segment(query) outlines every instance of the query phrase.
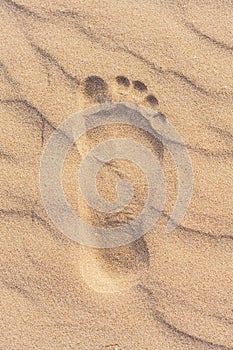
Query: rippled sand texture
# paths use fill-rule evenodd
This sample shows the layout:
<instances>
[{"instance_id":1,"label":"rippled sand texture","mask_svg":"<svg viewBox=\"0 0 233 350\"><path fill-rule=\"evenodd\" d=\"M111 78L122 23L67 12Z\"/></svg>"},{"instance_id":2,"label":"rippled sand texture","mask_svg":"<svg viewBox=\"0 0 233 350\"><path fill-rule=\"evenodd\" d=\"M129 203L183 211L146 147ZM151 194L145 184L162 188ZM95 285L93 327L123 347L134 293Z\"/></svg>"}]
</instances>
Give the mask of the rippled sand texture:
<instances>
[{"instance_id":1,"label":"rippled sand texture","mask_svg":"<svg viewBox=\"0 0 233 350\"><path fill-rule=\"evenodd\" d=\"M0 4L0 102L2 125L2 134L0 147L1 167L1 298L0 315L1 325L0 348L6 350L94 349L125 350L186 350L233 349L233 229L232 221L233 97L233 13L231 1L137 1L45 0L41 1L21 0L2 0ZM108 130L101 128L91 132L74 146L67 159L64 169L64 187L68 200L86 221L107 225L111 219L93 213L80 198L75 177L81 157L100 140L123 133L128 138L132 137L149 147L162 164L167 183L167 201L159 223L144 237L125 247L101 250L81 246L60 233L47 216L42 204L39 186L39 166L44 145L55 128L72 114L85 108L106 101L138 103L163 114L182 136L187 146L192 161L195 180L193 196L188 211L177 229L170 235L164 234L168 216L172 213L177 193L176 173L169 152L148 135L132 128ZM139 169L122 161L115 161L102 169L97 180L98 190L105 199L115 199L115 183L124 175L132 180L137 196L129 210L116 219L126 221L140 212L146 189L146 184Z\"/></svg>"}]
</instances>

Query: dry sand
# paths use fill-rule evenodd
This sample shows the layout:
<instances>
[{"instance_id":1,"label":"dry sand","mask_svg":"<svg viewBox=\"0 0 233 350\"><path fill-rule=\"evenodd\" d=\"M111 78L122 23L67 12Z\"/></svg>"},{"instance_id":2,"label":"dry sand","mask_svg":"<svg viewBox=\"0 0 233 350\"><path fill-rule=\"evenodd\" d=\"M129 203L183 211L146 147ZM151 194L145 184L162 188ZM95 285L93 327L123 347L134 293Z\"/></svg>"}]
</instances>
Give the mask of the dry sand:
<instances>
[{"instance_id":1,"label":"dry sand","mask_svg":"<svg viewBox=\"0 0 233 350\"><path fill-rule=\"evenodd\" d=\"M117 1L29 0L2 0L0 6L0 107L3 120L0 152L2 168L1 173L1 297L0 315L1 327L0 348L6 350L94 349L125 350L186 350L233 349L233 227L232 223L233 95L233 18L232 1L153 1L121 0ZM96 249L82 246L61 234L46 214L41 198L39 184L39 167L43 149L53 130L74 113L106 100L140 104L163 114L182 136L187 146L192 163L195 181L192 199L185 216L176 230L170 235L163 234L168 220L165 214L156 226L142 238L126 246L112 249ZM107 219L100 215L95 216L80 198L74 177L82 155L105 137L115 136L123 132L126 137L132 137L150 147L162 164L167 184L167 199L163 213L171 215L177 194L177 181L169 153L151 140L149 136L131 128L123 130L119 127L112 131L102 128L91 133L79 142L68 156L63 173L65 194L72 205L86 221L107 225ZM115 182L122 176L130 176L138 197L123 217L136 215L140 210L146 189L143 177L139 170L121 161L104 168L99 175L97 183L99 191L105 199L113 199ZM99 76L103 85L85 79L91 76ZM116 76L128 78L117 83ZM146 98L152 94L158 101L151 99ZM141 81L145 86L138 84L133 81Z\"/></svg>"}]
</instances>

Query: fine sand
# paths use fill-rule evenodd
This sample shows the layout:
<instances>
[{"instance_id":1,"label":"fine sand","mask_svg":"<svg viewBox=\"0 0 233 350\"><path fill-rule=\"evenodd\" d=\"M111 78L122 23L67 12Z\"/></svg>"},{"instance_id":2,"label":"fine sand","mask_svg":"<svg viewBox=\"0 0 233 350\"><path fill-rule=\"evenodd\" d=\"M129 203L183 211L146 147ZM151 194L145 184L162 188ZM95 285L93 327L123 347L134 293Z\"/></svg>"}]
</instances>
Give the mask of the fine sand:
<instances>
[{"instance_id":1,"label":"fine sand","mask_svg":"<svg viewBox=\"0 0 233 350\"><path fill-rule=\"evenodd\" d=\"M0 104L2 125L0 151L1 165L1 245L0 349L7 350L80 350L229 350L233 349L233 238L232 197L233 177L232 173L233 153L233 1L190 1L120 0L116 1L72 0L2 0L0 4ZM144 106L162 117L175 127L185 142L192 164L194 179L193 194L186 214L172 234L165 234L166 225L175 205L178 191L176 168L170 154L160 141L134 126L99 127L88 132L74 144L65 161L62 176L65 195L72 208L86 222L103 228L129 222L139 214L149 190L141 169L126 160L116 159L102 166L96 180L98 193L108 202L116 199L116 182L127 177L136 192L132 202L118 214L108 215L93 211L83 199L76 178L81 159L95 146L103 140L120 137L136 141L147 147L161 164L166 182L166 201L160 219L148 233L130 244L120 247L100 249L84 246L62 234L48 217L42 202L39 183L40 162L45 145L53 131L72 114L98 104L111 101Z\"/></svg>"}]
</instances>

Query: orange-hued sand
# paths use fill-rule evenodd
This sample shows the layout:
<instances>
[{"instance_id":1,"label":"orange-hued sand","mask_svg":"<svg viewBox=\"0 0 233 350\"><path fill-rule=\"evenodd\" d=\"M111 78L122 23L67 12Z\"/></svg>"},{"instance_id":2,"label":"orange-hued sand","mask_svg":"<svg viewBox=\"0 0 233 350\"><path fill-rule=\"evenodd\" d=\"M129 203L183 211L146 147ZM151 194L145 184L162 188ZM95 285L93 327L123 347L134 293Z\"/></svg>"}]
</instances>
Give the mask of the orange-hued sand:
<instances>
[{"instance_id":1,"label":"orange-hued sand","mask_svg":"<svg viewBox=\"0 0 233 350\"><path fill-rule=\"evenodd\" d=\"M0 104L2 124L2 134L0 147L1 165L1 244L0 349L7 350L92 350L233 350L233 220L232 216L233 108L233 19L232 1L153 1L121 0L117 1L71 0L2 0L0 4ZM130 221L142 211L148 189L146 180L141 170L132 163L117 159L102 167L96 182L99 193L105 200L114 200L116 196L115 184L122 178L129 178L136 195L126 209L114 216L94 212L81 197L76 176L82 157L103 140L118 137L133 139L148 148L161 164L166 182L166 200L160 220L146 235L125 246L108 249L100 249L84 246L62 234L48 216L42 202L39 183L40 162L45 145L53 131L71 115L99 103L111 101L140 105L164 116L182 136L192 162L194 181L193 193L188 210L176 229L170 234L165 234L166 225L175 205L178 191L176 169L169 152L157 140L136 127L100 127L87 133L71 149L64 164L63 185L66 197L71 206L84 221L102 227Z\"/></svg>"}]
</instances>

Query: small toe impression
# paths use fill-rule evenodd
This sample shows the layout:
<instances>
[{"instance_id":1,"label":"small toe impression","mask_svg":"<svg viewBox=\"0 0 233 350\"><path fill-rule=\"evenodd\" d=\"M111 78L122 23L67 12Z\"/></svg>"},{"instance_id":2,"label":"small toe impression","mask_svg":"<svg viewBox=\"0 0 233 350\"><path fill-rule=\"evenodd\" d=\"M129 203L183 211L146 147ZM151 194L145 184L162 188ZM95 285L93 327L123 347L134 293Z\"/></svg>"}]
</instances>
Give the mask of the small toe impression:
<instances>
[{"instance_id":1,"label":"small toe impression","mask_svg":"<svg viewBox=\"0 0 233 350\"><path fill-rule=\"evenodd\" d=\"M137 81L133 81L133 85L134 89L142 92L147 91L147 87L143 82L136 80Z\"/></svg>"},{"instance_id":2,"label":"small toe impression","mask_svg":"<svg viewBox=\"0 0 233 350\"><path fill-rule=\"evenodd\" d=\"M106 82L100 77L96 76L90 76L86 78L84 84L84 91L86 95L92 98L93 98L94 101L100 103L106 102L109 98L108 90L108 86Z\"/></svg>"},{"instance_id":3,"label":"small toe impression","mask_svg":"<svg viewBox=\"0 0 233 350\"><path fill-rule=\"evenodd\" d=\"M130 86L130 82L128 78L124 76L117 76L116 79L117 83L124 86L124 87L128 87Z\"/></svg>"},{"instance_id":4,"label":"small toe impression","mask_svg":"<svg viewBox=\"0 0 233 350\"><path fill-rule=\"evenodd\" d=\"M153 95L151 94L146 97L146 101L152 106L156 106L158 105L158 101L156 97Z\"/></svg>"}]
</instances>

